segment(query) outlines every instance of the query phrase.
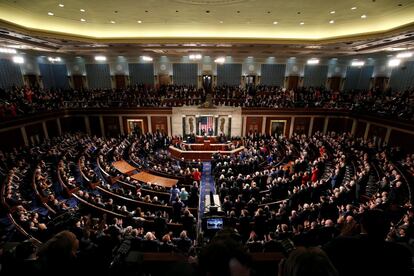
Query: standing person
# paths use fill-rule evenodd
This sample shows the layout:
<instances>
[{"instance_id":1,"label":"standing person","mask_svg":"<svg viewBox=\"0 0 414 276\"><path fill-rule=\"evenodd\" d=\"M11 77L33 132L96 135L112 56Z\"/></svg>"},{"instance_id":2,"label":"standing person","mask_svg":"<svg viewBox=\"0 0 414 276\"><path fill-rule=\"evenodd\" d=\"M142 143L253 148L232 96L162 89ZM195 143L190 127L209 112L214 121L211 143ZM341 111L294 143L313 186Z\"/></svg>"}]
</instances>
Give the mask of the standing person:
<instances>
[{"instance_id":1,"label":"standing person","mask_svg":"<svg viewBox=\"0 0 414 276\"><path fill-rule=\"evenodd\" d=\"M180 197L181 201L186 205L184 206L188 206L188 200L189 194L184 187L182 189L181 187Z\"/></svg>"},{"instance_id":2,"label":"standing person","mask_svg":"<svg viewBox=\"0 0 414 276\"><path fill-rule=\"evenodd\" d=\"M178 186L174 185L171 187L170 194L170 203L174 200L180 195L180 190L176 187Z\"/></svg>"},{"instance_id":3,"label":"standing person","mask_svg":"<svg viewBox=\"0 0 414 276\"><path fill-rule=\"evenodd\" d=\"M192 176L193 176L193 180L196 181L198 182L196 183L200 183L201 179L201 172L198 172L200 171L196 168L197 169L194 169Z\"/></svg>"}]
</instances>

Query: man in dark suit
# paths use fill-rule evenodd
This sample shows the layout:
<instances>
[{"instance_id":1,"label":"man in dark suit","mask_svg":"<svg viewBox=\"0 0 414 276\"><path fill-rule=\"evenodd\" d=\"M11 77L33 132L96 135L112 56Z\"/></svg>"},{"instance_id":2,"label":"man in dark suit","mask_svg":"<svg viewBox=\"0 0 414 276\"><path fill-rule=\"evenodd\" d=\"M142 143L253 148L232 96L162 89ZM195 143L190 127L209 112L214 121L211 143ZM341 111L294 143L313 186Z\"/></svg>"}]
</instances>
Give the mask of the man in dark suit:
<instances>
[{"instance_id":1,"label":"man in dark suit","mask_svg":"<svg viewBox=\"0 0 414 276\"><path fill-rule=\"evenodd\" d=\"M340 276L345 275L371 275L380 276L395 275L404 276L412 275L411 266L411 252L405 247L395 243L384 241L389 230L390 225L384 212L378 209L365 210L361 217L361 234L351 237L347 237L341 236L324 246L325 251L338 271Z\"/></svg>"}]
</instances>

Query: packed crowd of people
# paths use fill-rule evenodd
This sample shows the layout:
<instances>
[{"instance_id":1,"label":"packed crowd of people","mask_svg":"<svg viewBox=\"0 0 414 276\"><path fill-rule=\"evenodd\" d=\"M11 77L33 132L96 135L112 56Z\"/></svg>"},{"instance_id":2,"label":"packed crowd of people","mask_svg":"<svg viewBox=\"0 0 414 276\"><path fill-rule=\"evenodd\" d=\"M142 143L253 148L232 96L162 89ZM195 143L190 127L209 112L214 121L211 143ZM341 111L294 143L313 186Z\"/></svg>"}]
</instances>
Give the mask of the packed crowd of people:
<instances>
[{"instance_id":1,"label":"packed crowd of people","mask_svg":"<svg viewBox=\"0 0 414 276\"><path fill-rule=\"evenodd\" d=\"M255 87L249 86L244 87L238 86L223 86L215 87L212 91L212 102L218 106L256 107L271 108L319 108L351 110L357 112L368 112L412 121L414 114L413 105L414 90L398 91L388 90L384 92L373 89L368 90L334 91L321 87L304 87L293 89L259 85ZM62 109L84 108L155 107L167 107L201 105L206 99L206 90L188 86L180 86L176 85L162 86L157 89L141 85L137 85L126 89L104 89L79 91L75 90L47 90L39 88L15 87L7 91L0 89L0 118L4 119L17 117L41 112L54 111Z\"/></svg>"},{"instance_id":2,"label":"packed crowd of people","mask_svg":"<svg viewBox=\"0 0 414 276\"><path fill-rule=\"evenodd\" d=\"M314 261L331 273L322 275L349 275L355 272L352 263L365 275L373 271L377 275L410 275L414 235L414 209L410 201L414 163L412 154L382 145L373 140L356 138L348 134L316 133L310 137L295 134L290 138L253 133L241 139L244 149L237 155L214 154L211 161L213 177L224 214L225 230L196 243L197 233L201 230L196 228L199 183L201 176L202 165L200 161L175 160L166 150L173 139L157 132L152 134L132 135L115 138L92 137L84 134L68 134L31 147L0 153L0 174L6 179L3 196L13 220L28 235L44 242L40 248L31 240L20 244L5 271L36 271L48 275L69 264L69 268L62 273L72 273L83 264L88 264L90 272L107 274L108 270L123 267L123 261L128 251L151 252L175 252L188 256L195 266L191 268L193 275L223 275L221 270L234 258L250 276L249 254L260 252L279 252L288 258L280 264L279 271L289 276L288 270L294 256L319 257ZM154 183L140 182L117 170L112 163L124 159L137 169L180 179L178 186L167 188ZM309 272L317 268L307 266Z\"/></svg>"}]
</instances>

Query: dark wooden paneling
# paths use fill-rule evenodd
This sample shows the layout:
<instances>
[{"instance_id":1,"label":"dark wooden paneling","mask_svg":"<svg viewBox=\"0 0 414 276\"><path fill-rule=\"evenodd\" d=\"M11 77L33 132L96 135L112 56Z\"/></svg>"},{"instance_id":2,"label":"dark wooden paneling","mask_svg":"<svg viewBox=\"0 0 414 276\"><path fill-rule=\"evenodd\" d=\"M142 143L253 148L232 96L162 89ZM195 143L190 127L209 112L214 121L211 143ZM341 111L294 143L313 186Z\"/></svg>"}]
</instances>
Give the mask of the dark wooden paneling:
<instances>
[{"instance_id":1,"label":"dark wooden paneling","mask_svg":"<svg viewBox=\"0 0 414 276\"><path fill-rule=\"evenodd\" d=\"M63 117L65 118L60 118L61 124L62 133L71 132L85 132L85 122L83 117Z\"/></svg>"},{"instance_id":2,"label":"dark wooden paneling","mask_svg":"<svg viewBox=\"0 0 414 276\"><path fill-rule=\"evenodd\" d=\"M291 117L267 117L266 119L265 128L264 132L268 134L270 134L271 130L271 121L274 120L284 120L286 121L285 132L284 134L287 138L289 135L290 126L291 122Z\"/></svg>"},{"instance_id":3,"label":"dark wooden paneling","mask_svg":"<svg viewBox=\"0 0 414 276\"><path fill-rule=\"evenodd\" d=\"M339 134L341 134L345 132L351 132L352 128L352 123L353 121L347 118L340 118L330 117L328 123L327 131L333 131Z\"/></svg>"},{"instance_id":4,"label":"dark wooden paneling","mask_svg":"<svg viewBox=\"0 0 414 276\"><path fill-rule=\"evenodd\" d=\"M246 119L246 123L245 134L248 135L246 134L254 132L259 133L263 133L262 127L263 117L247 117Z\"/></svg>"},{"instance_id":5,"label":"dark wooden paneling","mask_svg":"<svg viewBox=\"0 0 414 276\"><path fill-rule=\"evenodd\" d=\"M340 91L341 77L337 76L336 77L332 77L328 79L330 89L334 91Z\"/></svg>"},{"instance_id":6,"label":"dark wooden paneling","mask_svg":"<svg viewBox=\"0 0 414 276\"><path fill-rule=\"evenodd\" d=\"M30 144L37 144L41 142L45 137L44 138L44 133L42 123L38 123L34 124L28 125L25 127L28 140Z\"/></svg>"},{"instance_id":7,"label":"dark wooden paneling","mask_svg":"<svg viewBox=\"0 0 414 276\"><path fill-rule=\"evenodd\" d=\"M73 88L76 90L83 90L84 86L83 77L82 75L74 75L72 76L73 84Z\"/></svg>"},{"instance_id":8,"label":"dark wooden paneling","mask_svg":"<svg viewBox=\"0 0 414 276\"><path fill-rule=\"evenodd\" d=\"M355 133L355 137L364 137L365 132L366 128L366 122L360 121L359 122L358 120L356 129Z\"/></svg>"},{"instance_id":9,"label":"dark wooden paneling","mask_svg":"<svg viewBox=\"0 0 414 276\"><path fill-rule=\"evenodd\" d=\"M8 151L14 147L19 147L24 145L24 141L21 132L20 128L16 128L8 131L0 132L0 141L1 141L0 145L0 149Z\"/></svg>"},{"instance_id":10,"label":"dark wooden paneling","mask_svg":"<svg viewBox=\"0 0 414 276\"><path fill-rule=\"evenodd\" d=\"M294 123L294 133L300 134L304 134L308 135L309 128L310 122L310 117L296 117Z\"/></svg>"},{"instance_id":11,"label":"dark wooden paneling","mask_svg":"<svg viewBox=\"0 0 414 276\"><path fill-rule=\"evenodd\" d=\"M168 133L168 118L164 116L151 116L151 128L154 133L157 129L158 130L164 133Z\"/></svg>"},{"instance_id":12,"label":"dark wooden paneling","mask_svg":"<svg viewBox=\"0 0 414 276\"><path fill-rule=\"evenodd\" d=\"M381 141L384 141L386 135L387 129L388 128L379 125L373 124L371 124L369 130L368 134L368 138L372 138L375 136L381 138Z\"/></svg>"},{"instance_id":13,"label":"dark wooden paneling","mask_svg":"<svg viewBox=\"0 0 414 276\"><path fill-rule=\"evenodd\" d=\"M298 87L299 81L299 76L288 76L287 79L288 85L288 89L296 89Z\"/></svg>"},{"instance_id":14,"label":"dark wooden paneling","mask_svg":"<svg viewBox=\"0 0 414 276\"><path fill-rule=\"evenodd\" d=\"M414 150L414 142L413 144L414 138L414 134L410 134L408 133L395 130L391 130L390 136L389 139L389 145L394 146L400 146L404 151L409 152L413 152Z\"/></svg>"},{"instance_id":15,"label":"dark wooden paneling","mask_svg":"<svg viewBox=\"0 0 414 276\"><path fill-rule=\"evenodd\" d=\"M58 128L56 120L48 120L47 122L46 120L46 125L49 137L50 138L59 136Z\"/></svg>"},{"instance_id":16,"label":"dark wooden paneling","mask_svg":"<svg viewBox=\"0 0 414 276\"><path fill-rule=\"evenodd\" d=\"M99 118L98 116L89 116L89 120L91 133L92 135L101 136L101 130Z\"/></svg>"},{"instance_id":17,"label":"dark wooden paneling","mask_svg":"<svg viewBox=\"0 0 414 276\"><path fill-rule=\"evenodd\" d=\"M120 131L119 118L115 116L103 116L104 127L105 135L108 137L115 137L119 135L120 133Z\"/></svg>"},{"instance_id":18,"label":"dark wooden paneling","mask_svg":"<svg viewBox=\"0 0 414 276\"><path fill-rule=\"evenodd\" d=\"M321 132L323 131L325 118L323 117L316 117L315 116L312 130L312 134L316 133L317 131Z\"/></svg>"},{"instance_id":19,"label":"dark wooden paneling","mask_svg":"<svg viewBox=\"0 0 414 276\"><path fill-rule=\"evenodd\" d=\"M115 75L115 87L118 89L122 89L126 88L126 76L124 75Z\"/></svg>"}]
</instances>

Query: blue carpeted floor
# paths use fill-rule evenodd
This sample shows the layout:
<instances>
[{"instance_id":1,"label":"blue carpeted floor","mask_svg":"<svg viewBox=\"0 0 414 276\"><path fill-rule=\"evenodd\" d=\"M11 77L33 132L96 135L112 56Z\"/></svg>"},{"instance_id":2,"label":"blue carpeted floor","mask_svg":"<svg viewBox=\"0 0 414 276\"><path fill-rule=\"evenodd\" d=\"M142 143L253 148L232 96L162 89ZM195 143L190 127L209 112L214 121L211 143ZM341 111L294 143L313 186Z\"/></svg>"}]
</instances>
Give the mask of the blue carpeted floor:
<instances>
[{"instance_id":1,"label":"blue carpeted floor","mask_svg":"<svg viewBox=\"0 0 414 276\"><path fill-rule=\"evenodd\" d=\"M203 171L201 180L200 193L200 201L199 218L203 218L202 217L204 213L204 208L205 204L204 203L205 199L205 195L209 194L211 190L215 195L215 187L214 180L211 174L211 163L209 162L203 162Z\"/></svg>"}]
</instances>

